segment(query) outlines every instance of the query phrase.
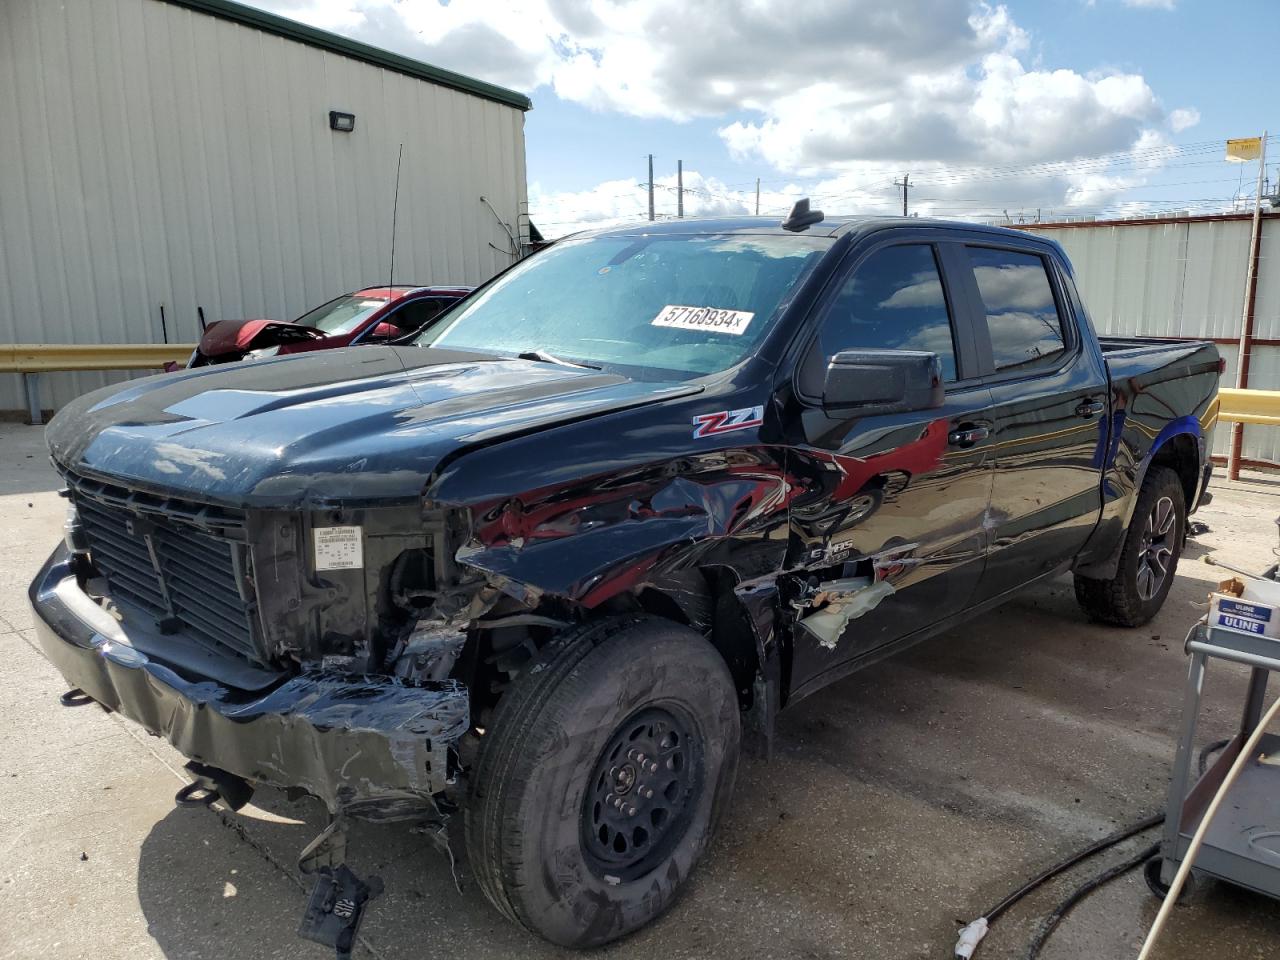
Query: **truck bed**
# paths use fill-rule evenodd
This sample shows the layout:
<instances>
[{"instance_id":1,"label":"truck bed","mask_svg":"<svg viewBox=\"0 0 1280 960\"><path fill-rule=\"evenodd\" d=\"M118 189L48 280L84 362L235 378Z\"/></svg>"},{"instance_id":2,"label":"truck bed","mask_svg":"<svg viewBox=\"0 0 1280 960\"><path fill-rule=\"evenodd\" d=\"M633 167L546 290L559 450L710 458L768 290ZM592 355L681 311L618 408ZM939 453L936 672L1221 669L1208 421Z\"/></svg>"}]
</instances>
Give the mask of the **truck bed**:
<instances>
[{"instance_id":1,"label":"truck bed","mask_svg":"<svg viewBox=\"0 0 1280 960\"><path fill-rule=\"evenodd\" d=\"M1211 341L1188 339L1141 337L1099 337L1099 344L1113 383L1126 384L1131 380L1136 381L1123 388L1128 392L1139 392L1155 382L1181 378L1194 379L1198 385L1192 393L1215 393L1221 368L1219 351Z\"/></svg>"},{"instance_id":2,"label":"truck bed","mask_svg":"<svg viewBox=\"0 0 1280 960\"><path fill-rule=\"evenodd\" d=\"M1191 338L1166 338L1139 336L1099 336L1098 341L1103 353L1108 355L1121 352L1148 353L1160 352L1165 349L1176 347L1196 347L1208 344L1208 341Z\"/></svg>"}]
</instances>

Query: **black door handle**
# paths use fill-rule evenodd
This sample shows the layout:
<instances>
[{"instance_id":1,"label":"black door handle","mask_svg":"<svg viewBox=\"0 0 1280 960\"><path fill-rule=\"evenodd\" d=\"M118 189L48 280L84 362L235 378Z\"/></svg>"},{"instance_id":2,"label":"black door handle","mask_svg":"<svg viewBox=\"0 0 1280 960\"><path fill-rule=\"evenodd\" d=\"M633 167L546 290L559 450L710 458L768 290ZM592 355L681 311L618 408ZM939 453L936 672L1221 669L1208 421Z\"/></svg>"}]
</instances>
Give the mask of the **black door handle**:
<instances>
[{"instance_id":1,"label":"black door handle","mask_svg":"<svg viewBox=\"0 0 1280 960\"><path fill-rule=\"evenodd\" d=\"M948 434L948 443L953 446L965 448L970 447L982 440L986 439L991 435L988 427L969 424L964 424Z\"/></svg>"},{"instance_id":2,"label":"black door handle","mask_svg":"<svg viewBox=\"0 0 1280 960\"><path fill-rule=\"evenodd\" d=\"M1101 400L1091 398L1083 401L1075 408L1075 412L1082 418L1089 419L1100 414L1105 410L1106 406L1105 402Z\"/></svg>"}]
</instances>

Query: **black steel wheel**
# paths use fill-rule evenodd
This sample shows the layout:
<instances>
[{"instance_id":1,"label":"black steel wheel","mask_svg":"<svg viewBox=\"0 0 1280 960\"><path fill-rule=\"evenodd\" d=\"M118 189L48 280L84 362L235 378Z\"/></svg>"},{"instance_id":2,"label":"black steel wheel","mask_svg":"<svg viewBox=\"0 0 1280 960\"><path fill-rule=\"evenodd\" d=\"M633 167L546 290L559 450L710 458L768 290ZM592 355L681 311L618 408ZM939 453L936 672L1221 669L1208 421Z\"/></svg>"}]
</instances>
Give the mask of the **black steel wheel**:
<instances>
[{"instance_id":1,"label":"black steel wheel","mask_svg":"<svg viewBox=\"0 0 1280 960\"><path fill-rule=\"evenodd\" d=\"M601 945L636 930L668 908L708 845L732 794L740 742L739 704L730 673L721 655L698 632L659 618L626 617L597 622L557 637L520 673L499 702L471 773L466 818L468 861L482 891L504 915L554 943L579 948Z\"/></svg>"},{"instance_id":2,"label":"black steel wheel","mask_svg":"<svg viewBox=\"0 0 1280 960\"><path fill-rule=\"evenodd\" d=\"M703 769L701 745L679 707L649 707L630 717L615 730L593 771L582 811L583 851L587 864L603 876L628 880L648 872L666 856L685 831L692 808L690 801L700 789Z\"/></svg>"}]
</instances>

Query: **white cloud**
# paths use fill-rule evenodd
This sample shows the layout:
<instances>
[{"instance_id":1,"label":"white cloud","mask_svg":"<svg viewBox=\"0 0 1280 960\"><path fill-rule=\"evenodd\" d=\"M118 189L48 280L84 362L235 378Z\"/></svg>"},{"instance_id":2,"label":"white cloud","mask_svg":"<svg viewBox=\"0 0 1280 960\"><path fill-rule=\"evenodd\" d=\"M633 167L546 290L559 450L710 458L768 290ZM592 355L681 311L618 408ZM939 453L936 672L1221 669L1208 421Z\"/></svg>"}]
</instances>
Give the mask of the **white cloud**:
<instances>
[{"instance_id":1,"label":"white cloud","mask_svg":"<svg viewBox=\"0 0 1280 960\"><path fill-rule=\"evenodd\" d=\"M1101 203L1133 185L1141 174L1108 175L1083 158L1133 152L1132 169L1159 167L1164 133L1184 130L1200 119L1192 107L1167 112L1142 75L1113 70L1048 69L1029 57L1031 39L1005 6L970 0L698 0L450 0L258 0L270 9L415 57L533 93L543 89L593 109L644 118L711 121L733 157L772 168L802 187L847 205L851 200L888 210L897 203L891 179L908 168L920 182L921 212L1013 203L1052 196L1067 206ZM618 181L554 196L530 185L531 209L547 223L619 218L643 207L643 197L631 181ZM950 173L956 167L998 169L1033 164L1054 165L1034 178L963 182ZM690 214L724 212L714 205L732 203L748 213L743 197L723 184L698 179L708 195L686 205ZM772 207L787 205L786 183L767 200ZM1133 6L1172 6L1172 0L1123 0Z\"/></svg>"},{"instance_id":2,"label":"white cloud","mask_svg":"<svg viewBox=\"0 0 1280 960\"><path fill-rule=\"evenodd\" d=\"M653 119L729 118L722 131L728 146L792 170L869 157L980 160L987 156L1040 158L1124 148L1148 124L1162 121L1161 107L1142 77L1115 72L1092 78L1068 69L1040 70L1023 64L1031 40L1005 6L965 0L814 0L799 5L792 0L645 0L454 0L447 4L422 0L261 0L273 9L383 46L525 90L550 88L561 98L600 109Z\"/></svg>"},{"instance_id":3,"label":"white cloud","mask_svg":"<svg viewBox=\"0 0 1280 960\"><path fill-rule=\"evenodd\" d=\"M1144 183L1150 171L1159 167L1173 148L1158 133L1148 132L1134 149L1114 156L1115 167L1099 167L1094 161L1046 163L1014 170L933 162L913 164L910 173L909 209L914 215L1019 222L1043 218L1092 214L1117 204L1129 189ZM763 215L781 218L798 198L806 196L829 216L860 214L899 215L902 208L899 168L867 162L830 176L762 181L759 211ZM647 192L639 179L610 181L582 191L549 192L536 182L529 187L530 214L545 236L553 239L578 230L643 221L647 216ZM743 216L756 212L754 183L729 184L691 169L684 170L686 217ZM672 219L677 211L675 174L655 177L655 211L658 219Z\"/></svg>"},{"instance_id":4,"label":"white cloud","mask_svg":"<svg viewBox=\"0 0 1280 960\"><path fill-rule=\"evenodd\" d=\"M1178 108L1169 113L1169 126L1175 134L1198 124L1201 118L1199 111L1194 108Z\"/></svg>"},{"instance_id":5,"label":"white cloud","mask_svg":"<svg viewBox=\"0 0 1280 960\"><path fill-rule=\"evenodd\" d=\"M1176 0L1122 0L1125 6L1140 8L1170 10L1175 9L1176 4Z\"/></svg>"}]
</instances>

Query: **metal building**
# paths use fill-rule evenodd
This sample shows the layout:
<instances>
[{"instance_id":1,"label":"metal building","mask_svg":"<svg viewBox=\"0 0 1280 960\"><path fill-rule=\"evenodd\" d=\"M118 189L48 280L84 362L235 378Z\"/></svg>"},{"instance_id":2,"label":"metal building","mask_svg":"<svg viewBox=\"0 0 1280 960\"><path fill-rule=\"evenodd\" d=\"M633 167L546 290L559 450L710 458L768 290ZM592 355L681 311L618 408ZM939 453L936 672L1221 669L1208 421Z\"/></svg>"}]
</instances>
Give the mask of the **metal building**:
<instances>
[{"instance_id":1,"label":"metal building","mask_svg":"<svg viewBox=\"0 0 1280 960\"><path fill-rule=\"evenodd\" d=\"M1222 385L1235 386L1252 223L1251 214L1221 215L1024 225L1019 228L1047 235L1061 245L1073 262L1083 298L1100 334L1212 339L1228 363ZM1280 390L1280 236L1280 213L1269 213L1262 219L1246 385L1256 389ZM1245 425L1241 455L1246 464L1265 466L1280 464L1280 434L1266 426ZM1223 423L1215 433L1215 456L1227 456L1231 426Z\"/></svg>"},{"instance_id":2,"label":"metal building","mask_svg":"<svg viewBox=\"0 0 1280 960\"><path fill-rule=\"evenodd\" d=\"M476 284L513 261L527 237L523 115L531 103L520 94L224 0L0 0L0 343L193 343L201 307L207 321L248 317L291 318L343 292L389 279L397 157L403 144L395 238L395 280L429 284ZM53 406L125 374L63 373L45 376L44 405ZM18 375L0 374L0 411L24 406ZM330 111L354 116L354 129L342 131L343 119Z\"/></svg>"}]
</instances>

